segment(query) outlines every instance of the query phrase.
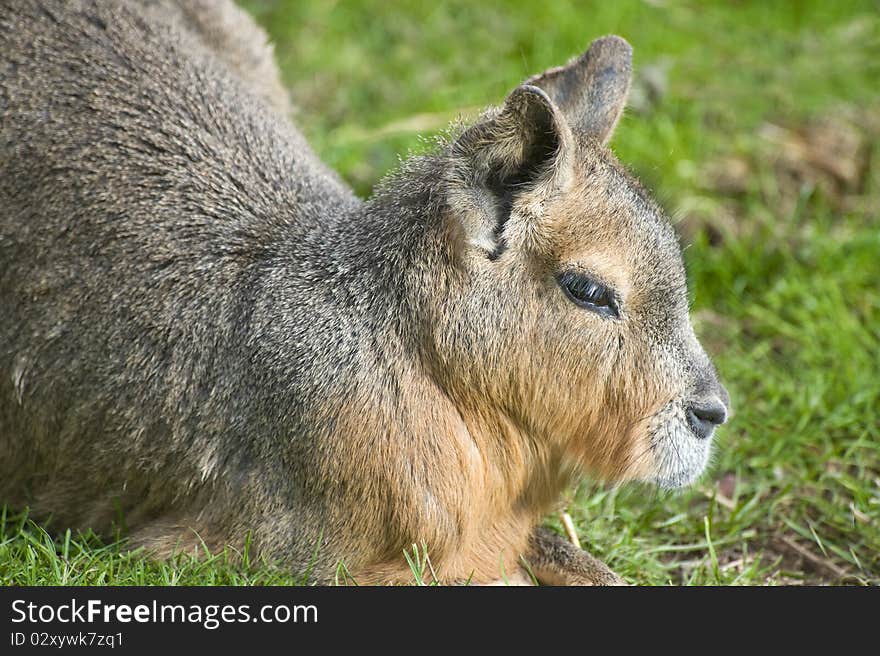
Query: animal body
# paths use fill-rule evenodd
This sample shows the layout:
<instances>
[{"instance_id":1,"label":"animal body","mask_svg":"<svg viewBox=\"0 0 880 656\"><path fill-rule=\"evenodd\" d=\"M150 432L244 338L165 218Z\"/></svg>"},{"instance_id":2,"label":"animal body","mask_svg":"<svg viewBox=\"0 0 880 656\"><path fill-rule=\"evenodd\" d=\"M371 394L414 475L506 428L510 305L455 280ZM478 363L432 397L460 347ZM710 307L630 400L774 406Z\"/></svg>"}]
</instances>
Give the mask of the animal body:
<instances>
[{"instance_id":1,"label":"animal body","mask_svg":"<svg viewBox=\"0 0 880 656\"><path fill-rule=\"evenodd\" d=\"M605 147L624 108L631 77L631 48L621 37L600 38L581 56L526 81L434 152L409 159L366 200L360 199L315 155L288 118L289 104L264 33L232 3L201 0L5 0L0 15L0 499L63 527L90 528L107 535L124 526L132 543L160 557L181 550L241 546L250 534L254 551L317 581L330 582L340 561L360 583L411 583L403 550L424 544L440 581L489 583L530 571L547 583L614 583L620 580L603 564L539 525L566 487L584 473L605 481L643 480L674 488L693 482L707 463L714 428L726 419L728 398L689 323L685 272L677 238L660 208Z\"/></svg>"}]
</instances>

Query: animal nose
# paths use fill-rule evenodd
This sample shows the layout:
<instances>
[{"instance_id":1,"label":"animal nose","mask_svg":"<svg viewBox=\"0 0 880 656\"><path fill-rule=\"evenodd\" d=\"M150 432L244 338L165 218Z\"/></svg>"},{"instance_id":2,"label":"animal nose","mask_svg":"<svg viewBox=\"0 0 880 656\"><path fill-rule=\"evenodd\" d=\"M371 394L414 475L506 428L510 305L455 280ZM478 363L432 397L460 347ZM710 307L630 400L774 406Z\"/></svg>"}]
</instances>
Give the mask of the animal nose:
<instances>
[{"instance_id":1,"label":"animal nose","mask_svg":"<svg viewBox=\"0 0 880 656\"><path fill-rule=\"evenodd\" d=\"M727 409L720 399L714 398L711 400L693 404L687 409L687 418L691 428L695 435L701 439L705 439L711 436L716 426L723 424L727 419Z\"/></svg>"}]
</instances>

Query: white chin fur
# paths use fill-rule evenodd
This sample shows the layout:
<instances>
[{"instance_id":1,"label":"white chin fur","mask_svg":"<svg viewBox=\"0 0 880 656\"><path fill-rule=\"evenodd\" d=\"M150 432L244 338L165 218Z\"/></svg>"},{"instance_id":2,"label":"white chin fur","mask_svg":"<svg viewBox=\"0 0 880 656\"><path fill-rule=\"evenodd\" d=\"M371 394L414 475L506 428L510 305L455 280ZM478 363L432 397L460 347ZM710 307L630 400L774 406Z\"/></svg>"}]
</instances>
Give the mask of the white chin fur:
<instances>
[{"instance_id":1,"label":"white chin fur","mask_svg":"<svg viewBox=\"0 0 880 656\"><path fill-rule=\"evenodd\" d=\"M649 481L664 489L675 489L687 486L696 481L705 469L710 457L712 438L700 439L691 431L687 423L681 406L672 403L655 415L651 431L652 446L655 466Z\"/></svg>"}]
</instances>

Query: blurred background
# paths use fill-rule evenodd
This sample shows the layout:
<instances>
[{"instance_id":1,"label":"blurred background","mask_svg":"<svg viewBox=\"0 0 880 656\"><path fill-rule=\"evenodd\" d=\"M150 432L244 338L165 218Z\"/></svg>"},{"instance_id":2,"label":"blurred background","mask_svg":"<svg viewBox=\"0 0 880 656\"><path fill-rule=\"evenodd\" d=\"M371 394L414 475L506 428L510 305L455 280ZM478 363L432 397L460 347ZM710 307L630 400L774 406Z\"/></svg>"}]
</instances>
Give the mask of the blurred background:
<instances>
[{"instance_id":1,"label":"blurred background","mask_svg":"<svg viewBox=\"0 0 880 656\"><path fill-rule=\"evenodd\" d=\"M635 583L880 583L880 117L880 2L687 2L632 0L613 2L358 2L249 0L243 3L269 32L297 109L296 120L320 155L364 195L409 152L431 148L430 138L456 120L473 118L486 104L498 104L522 80L582 52L593 38L610 32L624 36L634 47L636 77L629 108L612 143L613 150L654 192L675 222L686 248L695 324L732 395L735 417L720 433L713 468L694 489L673 495L634 485L611 489L586 482L567 502L584 546Z\"/></svg>"}]
</instances>

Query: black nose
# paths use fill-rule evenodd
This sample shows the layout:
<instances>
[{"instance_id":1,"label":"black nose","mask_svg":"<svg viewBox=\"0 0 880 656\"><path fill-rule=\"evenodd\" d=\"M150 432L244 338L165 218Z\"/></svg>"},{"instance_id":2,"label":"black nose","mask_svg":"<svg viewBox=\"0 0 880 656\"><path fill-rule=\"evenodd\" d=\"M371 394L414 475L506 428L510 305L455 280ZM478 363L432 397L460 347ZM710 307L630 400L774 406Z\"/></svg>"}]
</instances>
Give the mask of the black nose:
<instances>
[{"instance_id":1,"label":"black nose","mask_svg":"<svg viewBox=\"0 0 880 656\"><path fill-rule=\"evenodd\" d=\"M705 439L712 435L715 427L724 423L727 419L727 411L724 404L718 399L693 404L687 411L687 418L691 428L695 435L701 439Z\"/></svg>"}]
</instances>

